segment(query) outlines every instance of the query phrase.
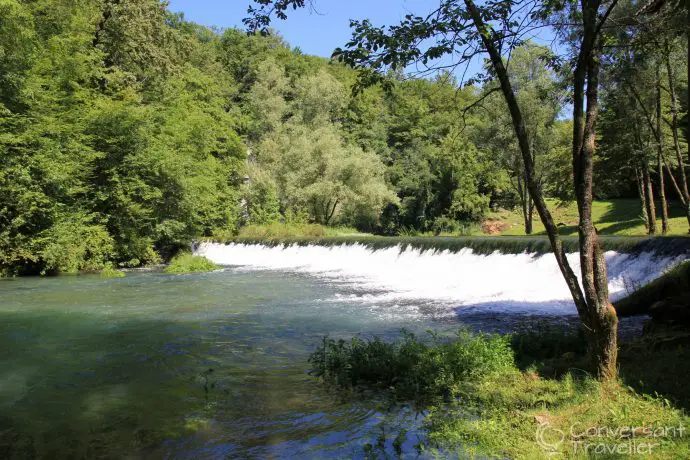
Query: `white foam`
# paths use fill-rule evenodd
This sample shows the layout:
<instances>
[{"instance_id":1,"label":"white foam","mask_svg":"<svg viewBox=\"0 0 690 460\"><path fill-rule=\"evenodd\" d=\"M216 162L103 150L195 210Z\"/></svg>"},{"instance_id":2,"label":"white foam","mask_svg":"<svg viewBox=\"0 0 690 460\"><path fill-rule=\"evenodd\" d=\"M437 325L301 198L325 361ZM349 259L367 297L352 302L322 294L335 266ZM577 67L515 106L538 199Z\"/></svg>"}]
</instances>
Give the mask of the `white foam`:
<instances>
[{"instance_id":1,"label":"white foam","mask_svg":"<svg viewBox=\"0 0 690 460\"><path fill-rule=\"evenodd\" d=\"M398 246L385 249L373 250L361 244L327 246L311 245L268 246L251 244L235 244L201 243L196 249L195 253L206 257L218 264L243 267L253 270L283 270L304 273L334 281L347 283L370 293L346 296L325 300L377 303L428 301L455 307L472 307L492 310L546 314L574 314L575 310L569 292L552 254L503 254L497 251L489 255L476 254L469 248L455 253L448 251L433 252L410 249L403 250ZM613 300L622 297L633 287L644 285L659 276L667 269L683 260L685 256L657 256L649 251L634 255L609 251L605 255L608 267L610 295ZM579 273L579 257L577 253L567 255L574 272Z\"/></svg>"}]
</instances>

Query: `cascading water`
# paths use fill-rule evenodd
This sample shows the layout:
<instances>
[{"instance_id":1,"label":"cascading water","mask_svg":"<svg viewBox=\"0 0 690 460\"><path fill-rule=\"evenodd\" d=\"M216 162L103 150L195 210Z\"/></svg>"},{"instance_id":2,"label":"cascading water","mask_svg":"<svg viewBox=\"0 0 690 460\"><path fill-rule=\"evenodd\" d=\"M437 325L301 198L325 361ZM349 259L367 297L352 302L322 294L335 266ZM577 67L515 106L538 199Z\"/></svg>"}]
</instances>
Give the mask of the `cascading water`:
<instances>
[{"instance_id":1,"label":"cascading water","mask_svg":"<svg viewBox=\"0 0 690 460\"><path fill-rule=\"evenodd\" d=\"M333 300L371 303L430 302L446 307L450 315L457 310L526 313L542 315L571 315L576 313L568 290L552 254L504 254L497 251L489 255L476 254L469 247L454 253L448 250L435 252L397 246L374 250L363 244L352 244L327 246L314 244L269 246L258 244L225 244L204 242L195 247L196 254L205 256L217 264L242 267L253 270L275 270L299 272L336 282L350 284L355 290L359 289L366 294L352 294L348 299L341 296ZM685 259L686 255L661 255L654 252L642 252L631 254L609 251L605 253L608 269L610 295L614 301L624 296L631 290L647 283L661 275L665 270ZM568 254L568 259L575 272L579 272L579 254Z\"/></svg>"}]
</instances>

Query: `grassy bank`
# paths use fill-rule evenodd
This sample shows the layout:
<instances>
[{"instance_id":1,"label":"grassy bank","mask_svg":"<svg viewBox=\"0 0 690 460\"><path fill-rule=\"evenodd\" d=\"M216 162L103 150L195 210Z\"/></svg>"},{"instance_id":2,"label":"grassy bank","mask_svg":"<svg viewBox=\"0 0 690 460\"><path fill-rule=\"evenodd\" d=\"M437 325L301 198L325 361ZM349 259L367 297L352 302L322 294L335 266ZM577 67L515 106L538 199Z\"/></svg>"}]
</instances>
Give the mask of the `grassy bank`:
<instances>
[{"instance_id":1,"label":"grassy bank","mask_svg":"<svg viewBox=\"0 0 690 460\"><path fill-rule=\"evenodd\" d=\"M655 393L655 388L634 389L629 381L642 376L639 372L628 377L624 371L622 381L609 384L600 383L590 377L576 337L564 342L578 347L558 358L566 370L553 375L545 370L554 366L554 359L534 351L553 349L547 344L543 347L534 346L541 336L533 334L527 337L513 336L477 335L461 332L454 340L444 340L434 337L422 341L409 333L394 343L356 338L349 341L325 341L310 359L315 373L329 385L353 392L353 396L361 398L361 390L376 391L397 402L412 402L418 410L426 411L422 438L417 444L418 449L439 449L445 453L457 451L464 456L488 456L494 458L585 458L600 455L610 458L626 457L632 453L650 453L652 458L685 458L690 447L690 419L680 407L687 407L687 398L672 403L666 395ZM670 355L642 356L634 365L661 360L668 365L688 357L687 351L677 351ZM663 381L685 379L688 366L677 366L664 374L657 364L654 369ZM404 429L390 427L388 435L399 443L406 434ZM621 365L627 368L629 356L622 353ZM377 446L364 446L367 452L375 451ZM532 345L526 348L519 344L528 342ZM384 453L385 441L378 446ZM547 343L552 338L542 336Z\"/></svg>"},{"instance_id":2,"label":"grassy bank","mask_svg":"<svg viewBox=\"0 0 690 460\"><path fill-rule=\"evenodd\" d=\"M641 201L632 199L619 199L607 201L597 201L593 202L592 214L595 225L601 235L624 236L641 236L646 234L642 217ZM559 227L561 235L577 235L578 212L576 202L563 204L554 199L547 199L547 203L555 221ZM498 230L498 235L524 235L524 224L520 209L511 211L503 210L487 214L486 221L498 222L492 227ZM688 236L688 223L685 215L685 211L679 203L671 203L669 207L669 235ZM533 221L533 234L544 234L545 230L535 210ZM661 222L660 209L657 205L657 232L661 233ZM481 228L474 234L482 234Z\"/></svg>"}]
</instances>

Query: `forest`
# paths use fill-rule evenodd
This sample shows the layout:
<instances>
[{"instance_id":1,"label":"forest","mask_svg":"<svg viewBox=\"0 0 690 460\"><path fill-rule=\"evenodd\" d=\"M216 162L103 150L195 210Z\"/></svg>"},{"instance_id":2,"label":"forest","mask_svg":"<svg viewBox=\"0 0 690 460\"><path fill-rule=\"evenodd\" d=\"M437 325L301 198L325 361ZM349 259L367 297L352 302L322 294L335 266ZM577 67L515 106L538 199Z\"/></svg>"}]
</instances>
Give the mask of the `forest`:
<instances>
[{"instance_id":1,"label":"forest","mask_svg":"<svg viewBox=\"0 0 690 460\"><path fill-rule=\"evenodd\" d=\"M488 63L484 78L463 81L451 69L419 77L402 70L388 70L376 83L362 86L361 74L343 59L308 56L273 33L212 29L189 22L158 0L0 0L0 273L4 275L64 273L146 265L164 260L199 237L231 238L247 226L279 222L345 226L381 235L461 233L497 209L514 210L523 217L524 233L531 234L535 203L528 190L524 161L507 106ZM627 0L613 12L602 48L593 189L594 199L636 198L648 234L667 233L669 206L688 208L688 42L682 6L666 5L640 14L640 5ZM545 45L527 39L512 50L507 68L528 132L536 182L543 195L565 204L574 200L571 149L573 121L568 114L572 96L568 81L570 69ZM561 46L567 48L573 37L563 36Z\"/></svg>"}]
</instances>

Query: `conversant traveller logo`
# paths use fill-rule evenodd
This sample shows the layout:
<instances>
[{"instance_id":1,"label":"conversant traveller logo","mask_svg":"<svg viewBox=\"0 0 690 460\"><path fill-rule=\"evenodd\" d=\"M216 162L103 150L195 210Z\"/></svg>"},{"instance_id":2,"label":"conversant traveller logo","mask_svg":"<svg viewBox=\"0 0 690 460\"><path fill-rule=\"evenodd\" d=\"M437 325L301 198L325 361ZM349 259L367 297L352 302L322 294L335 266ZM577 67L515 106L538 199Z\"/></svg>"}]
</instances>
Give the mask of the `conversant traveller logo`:
<instances>
[{"instance_id":1,"label":"conversant traveller logo","mask_svg":"<svg viewBox=\"0 0 690 460\"><path fill-rule=\"evenodd\" d=\"M681 438L685 436L686 428L683 424L668 426L596 426L584 427L576 424L571 426L566 430L554 427L548 421L537 419L540 423L536 431L536 443L548 453L557 454L573 453L586 456L597 455L604 455L615 456L619 455L632 456L644 456L653 454L663 441L675 438Z\"/></svg>"}]
</instances>

